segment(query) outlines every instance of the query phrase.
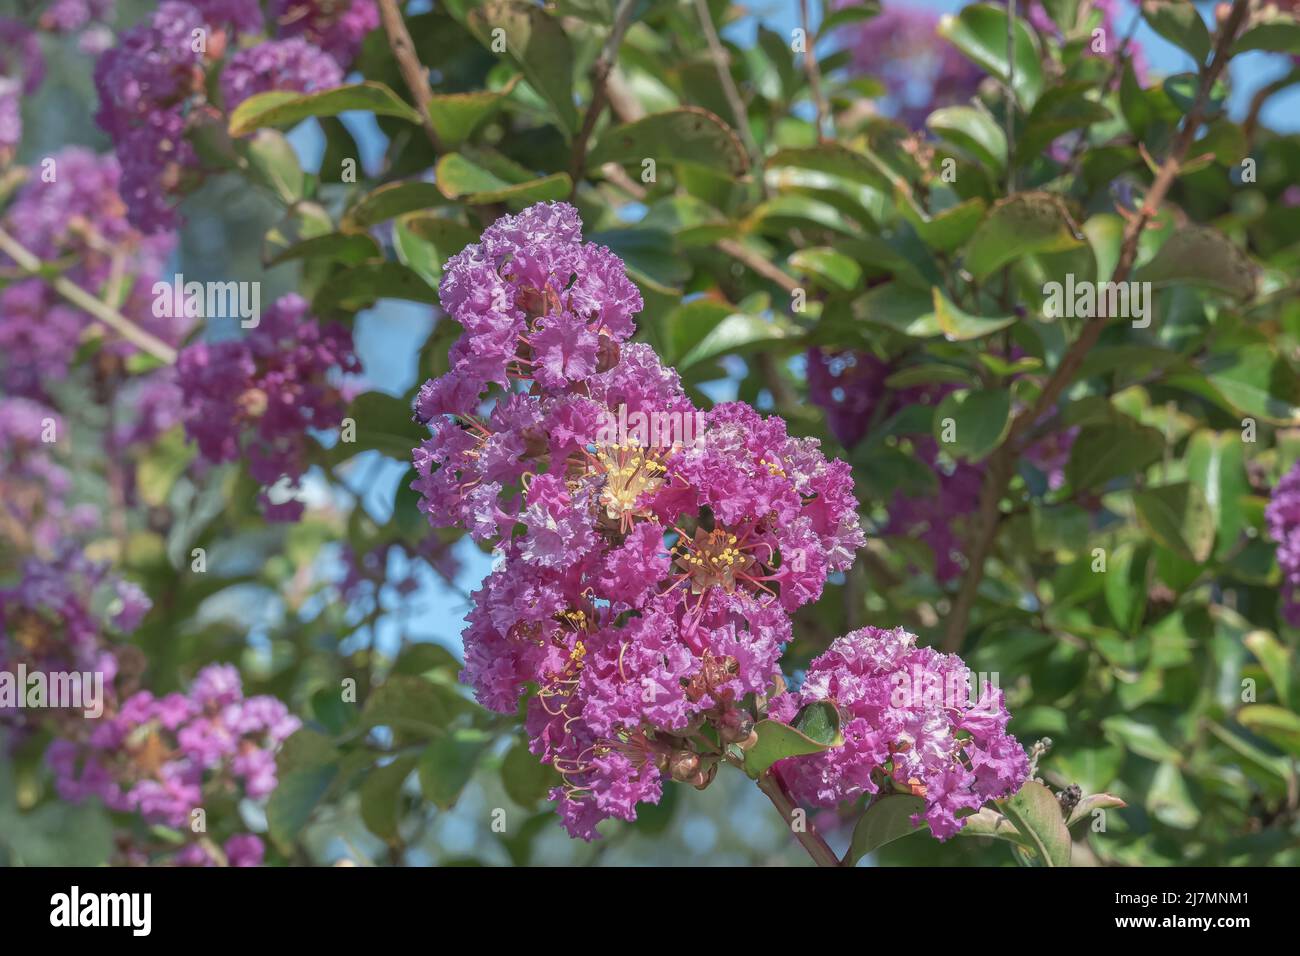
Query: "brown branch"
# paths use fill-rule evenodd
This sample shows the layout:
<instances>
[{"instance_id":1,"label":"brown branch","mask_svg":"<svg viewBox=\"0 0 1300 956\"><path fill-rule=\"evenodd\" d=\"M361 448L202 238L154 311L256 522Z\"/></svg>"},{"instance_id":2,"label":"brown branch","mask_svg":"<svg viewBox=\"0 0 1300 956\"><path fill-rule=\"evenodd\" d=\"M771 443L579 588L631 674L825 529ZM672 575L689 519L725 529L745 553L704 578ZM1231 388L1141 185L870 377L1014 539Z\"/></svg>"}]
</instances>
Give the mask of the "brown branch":
<instances>
[{"instance_id":1,"label":"brown branch","mask_svg":"<svg viewBox=\"0 0 1300 956\"><path fill-rule=\"evenodd\" d=\"M625 33L629 27L636 0L620 0L611 30L591 71L592 99L586 111L581 129L573 144L571 164L571 197L576 193L578 184L585 168L588 143L596 124L608 101L608 80L613 69L617 53Z\"/></svg>"},{"instance_id":2,"label":"brown branch","mask_svg":"<svg viewBox=\"0 0 1300 956\"><path fill-rule=\"evenodd\" d=\"M809 0L800 0L801 18L805 44L804 63L816 110L816 125L818 142L826 142L825 131L826 119L830 115L828 105L822 89L820 69L815 52L815 43L809 24Z\"/></svg>"},{"instance_id":3,"label":"brown branch","mask_svg":"<svg viewBox=\"0 0 1300 956\"><path fill-rule=\"evenodd\" d=\"M817 831L815 827L807 817L807 812L799 809L780 780L770 769L762 773L757 781L759 789L766 795L782 816L787 825L818 867L840 867L841 863L838 857ZM803 825L803 829L795 829L796 812L802 812L804 816L799 822Z\"/></svg>"},{"instance_id":4,"label":"brown branch","mask_svg":"<svg viewBox=\"0 0 1300 956\"><path fill-rule=\"evenodd\" d=\"M694 0L697 13L722 88L731 109L738 132L745 145L756 173L762 182L762 157L750 126L747 109L730 72L728 54L722 44L711 17L706 0Z\"/></svg>"},{"instance_id":5,"label":"brown branch","mask_svg":"<svg viewBox=\"0 0 1300 956\"><path fill-rule=\"evenodd\" d=\"M762 256L749 250L738 241L730 239L721 239L716 244L717 248L760 275L781 286L786 292L793 293L801 287L796 279L785 273Z\"/></svg>"},{"instance_id":6,"label":"brown branch","mask_svg":"<svg viewBox=\"0 0 1300 956\"><path fill-rule=\"evenodd\" d=\"M1088 320L1077 338L1052 373L1035 402L1016 416L1001 446L991 455L982 490L975 528L976 537L969 558L969 565L949 614L942 646L947 653L959 650L965 637L971 612L1001 520L1000 503L1015 472L1020 437L1052 407L1071 382L1104 329L1108 317L1102 316ZM1127 220L1119 258L1110 282L1126 282L1132 271L1141 234L1156 213L1178 175L1200 125L1210 92L1230 57L1229 49L1247 13L1248 0L1235 0L1230 13L1218 29L1211 62L1203 71L1197 97L1153 182L1138 212Z\"/></svg>"},{"instance_id":7,"label":"brown branch","mask_svg":"<svg viewBox=\"0 0 1300 956\"><path fill-rule=\"evenodd\" d=\"M441 154L443 147L432 121L430 109L432 98L427 69L420 63L412 40L396 0L378 0L381 21L405 84L409 90L421 119L421 125L435 152Z\"/></svg>"},{"instance_id":8,"label":"brown branch","mask_svg":"<svg viewBox=\"0 0 1300 956\"><path fill-rule=\"evenodd\" d=\"M172 346L139 326L110 306L65 277L58 276L44 280L63 298L81 309L143 351L168 364L174 364L178 354ZM12 258L19 268L32 275L40 275L44 263L4 230L0 228L0 251Z\"/></svg>"}]
</instances>

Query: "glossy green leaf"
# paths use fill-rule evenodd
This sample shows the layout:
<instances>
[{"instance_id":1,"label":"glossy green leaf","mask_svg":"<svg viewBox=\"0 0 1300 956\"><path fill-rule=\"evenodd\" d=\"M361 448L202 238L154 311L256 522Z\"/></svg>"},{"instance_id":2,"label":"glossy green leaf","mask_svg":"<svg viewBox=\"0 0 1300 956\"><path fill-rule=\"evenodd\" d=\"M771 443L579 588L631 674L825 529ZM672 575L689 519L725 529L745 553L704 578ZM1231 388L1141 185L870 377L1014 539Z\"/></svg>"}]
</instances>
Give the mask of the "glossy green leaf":
<instances>
[{"instance_id":1,"label":"glossy green leaf","mask_svg":"<svg viewBox=\"0 0 1300 956\"><path fill-rule=\"evenodd\" d=\"M483 90L465 93L436 94L431 97L428 109L431 121L444 147L454 148L472 136L474 132L497 113L518 82L519 77L515 76L500 90Z\"/></svg>"},{"instance_id":2,"label":"glossy green leaf","mask_svg":"<svg viewBox=\"0 0 1300 956\"><path fill-rule=\"evenodd\" d=\"M1085 239L1073 221L1059 196L1043 192L1020 193L997 202L969 240L965 252L965 266L977 279L983 279L1004 265L1031 254L1066 251L1083 245Z\"/></svg>"},{"instance_id":3,"label":"glossy green leaf","mask_svg":"<svg viewBox=\"0 0 1300 956\"><path fill-rule=\"evenodd\" d=\"M1215 522L1214 515L1203 491L1196 485L1188 483L1176 483L1134 492L1133 498L1140 524L1161 544L1198 563L1206 561L1212 551L1215 534Z\"/></svg>"},{"instance_id":4,"label":"glossy green leaf","mask_svg":"<svg viewBox=\"0 0 1300 956\"><path fill-rule=\"evenodd\" d=\"M657 163L683 163L703 167L731 176L739 176L747 171L748 161L744 148L736 134L713 113L698 107L684 107L654 114L609 129L603 133L588 157L588 166L593 169L607 162L640 164L646 159L653 159Z\"/></svg>"},{"instance_id":5,"label":"glossy green leaf","mask_svg":"<svg viewBox=\"0 0 1300 956\"><path fill-rule=\"evenodd\" d=\"M754 727L758 737L756 743L745 752L744 765L747 773L755 779L777 761L791 757L823 752L831 748L829 744L818 742L790 726L775 720L760 720Z\"/></svg>"},{"instance_id":6,"label":"glossy green leaf","mask_svg":"<svg viewBox=\"0 0 1300 956\"><path fill-rule=\"evenodd\" d=\"M966 5L957 15L945 15L940 21L937 32L977 65L1001 81L1009 82L1023 108L1031 107L1043 90L1044 76L1032 32L1020 17L1015 18L1012 60L1008 58L1007 9L986 3Z\"/></svg>"},{"instance_id":7,"label":"glossy green leaf","mask_svg":"<svg viewBox=\"0 0 1300 956\"><path fill-rule=\"evenodd\" d=\"M976 390L958 390L945 397L935 410L933 428L935 437L949 454L977 462L994 450L1001 442L1009 430L1011 419L1011 395L1006 389L980 389Z\"/></svg>"},{"instance_id":8,"label":"glossy green leaf","mask_svg":"<svg viewBox=\"0 0 1300 956\"><path fill-rule=\"evenodd\" d=\"M1025 783L1017 794L999 803L1000 809L1025 838L1026 842L1034 849L1041 865L1053 867L1070 866L1072 842L1056 797L1042 784L1032 780Z\"/></svg>"},{"instance_id":9,"label":"glossy green leaf","mask_svg":"<svg viewBox=\"0 0 1300 956\"><path fill-rule=\"evenodd\" d=\"M470 11L466 19L467 26L485 47L492 48L495 28L502 30L507 53L523 73L530 86L547 102L562 129L571 135L578 130L579 122L573 95L573 48L568 35L558 20L541 7L518 0L487 0Z\"/></svg>"},{"instance_id":10,"label":"glossy green leaf","mask_svg":"<svg viewBox=\"0 0 1300 956\"><path fill-rule=\"evenodd\" d=\"M417 767L421 790L427 800L443 810L452 808L477 768L478 762L493 738L481 730L462 728L438 738L426 748L420 756Z\"/></svg>"},{"instance_id":11,"label":"glossy green leaf","mask_svg":"<svg viewBox=\"0 0 1300 956\"><path fill-rule=\"evenodd\" d=\"M912 833L922 832L927 829L923 819L919 827L912 824L912 817L925 812L925 802L923 798L902 794L879 796L871 803L855 825L849 850L843 862L848 866L855 866L863 857L881 847Z\"/></svg>"},{"instance_id":12,"label":"glossy green leaf","mask_svg":"<svg viewBox=\"0 0 1300 956\"><path fill-rule=\"evenodd\" d=\"M1208 58L1211 50L1211 36L1199 11L1195 5L1187 0L1144 0L1141 4L1142 15L1154 31L1165 39L1189 53L1198 64L1204 64Z\"/></svg>"},{"instance_id":13,"label":"glossy green leaf","mask_svg":"<svg viewBox=\"0 0 1300 956\"><path fill-rule=\"evenodd\" d=\"M1150 282L1158 286L1185 284L1208 287L1239 298L1248 298L1254 295L1256 268L1239 246L1212 227L1187 225L1172 232L1151 261L1138 269L1134 277L1135 281Z\"/></svg>"},{"instance_id":14,"label":"glossy green leaf","mask_svg":"<svg viewBox=\"0 0 1300 956\"><path fill-rule=\"evenodd\" d=\"M264 127L281 127L293 125L311 116L332 116L351 111L370 112L377 116L395 117L419 124L420 114L383 83L367 81L312 93L301 93L278 90L253 95L238 105L230 115L229 132L232 137L240 137Z\"/></svg>"},{"instance_id":15,"label":"glossy green leaf","mask_svg":"<svg viewBox=\"0 0 1300 956\"><path fill-rule=\"evenodd\" d=\"M438 188L447 199L460 200L471 205L477 205L504 202L516 208L536 202L561 199L568 196L572 183L567 173L557 173L523 182L510 182L459 153L448 153L438 160L435 174Z\"/></svg>"}]
</instances>

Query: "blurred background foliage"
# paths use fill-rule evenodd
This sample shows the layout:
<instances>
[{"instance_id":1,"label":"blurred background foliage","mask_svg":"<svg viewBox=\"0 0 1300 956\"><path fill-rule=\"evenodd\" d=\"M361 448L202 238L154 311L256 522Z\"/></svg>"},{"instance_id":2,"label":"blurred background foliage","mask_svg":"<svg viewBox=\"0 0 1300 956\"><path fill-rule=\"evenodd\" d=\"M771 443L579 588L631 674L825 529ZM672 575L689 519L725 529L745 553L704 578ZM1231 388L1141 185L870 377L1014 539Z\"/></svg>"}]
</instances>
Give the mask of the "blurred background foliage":
<instances>
[{"instance_id":1,"label":"blurred background foliage","mask_svg":"<svg viewBox=\"0 0 1300 956\"><path fill-rule=\"evenodd\" d=\"M697 402L744 398L853 463L870 544L855 569L799 614L788 674L851 627L903 625L941 646L960 582L935 578L935 556L917 536L884 532L895 493L938 495L942 482L914 452L943 416L904 390L944 383L984 398L943 406L978 437L961 455L975 463L994 450L1015 410L1031 404L1085 321L1044 315L1044 283L1068 274L1105 280L1116 263L1122 231L1191 106L1184 77L1206 58L1200 31L1180 14L1115 5L1149 62L1143 82L1113 36L1107 57L1088 50L1100 12L1073 0L1034 4L1042 16L1018 26L1011 143L1006 139L1006 10L991 4L965 6L910 60L857 49L876 4L810 5L823 117L798 45L799 5L707 2L744 115L737 116L694 0L640 0L613 65L609 110L593 128L587 158L573 159L598 57L616 16L614 0L408 3L407 24L431 79L442 154L410 120L352 111L290 124L245 116L269 165L261 183L217 175L189 198L176 269L188 278L262 280L264 302L297 287L324 313L353 322L367 376L354 409L360 440L344 450L323 435L301 524L269 528L257 516L252 480L233 465L196 475L179 432L135 463L142 508L124 548L103 547L158 603L136 637L150 658L149 687L165 692L214 659L240 663L251 693L276 693L309 723L280 755L281 783L266 816L275 862L407 864L754 864L806 862L761 794L739 774L723 774L706 792L667 786L664 802L591 846L568 840L544 801L552 774L528 755L516 721L483 712L457 684L460 618L491 560L468 541L429 530L409 491L410 399L422 380L442 372L455 330L433 307L440 265L500 213L572 194L592 238L622 255L647 302L637 333L678 369ZM1143 330L1118 321L1104 330L1045 431L1078 429L1061 481L1018 459L959 648L974 671L999 675L1021 742L1052 739L1038 772L1052 787L1113 792L1128 805L1075 828L1074 862L1130 865L1300 863L1296 633L1279 618L1279 572L1262 521L1268 490L1300 454L1298 145L1260 90L1285 102L1300 31L1293 23L1251 54L1259 70L1227 74L1224 106L1203 125L1186 167L1140 242L1136 276L1156 283L1155 322ZM0 852L14 862L95 861L110 849L104 814L56 802L32 740L0 772ZM896 406L847 448L808 393L809 357L848 353L888 363ZM68 142L107 146L93 124L89 58L50 42L50 82L30 103L24 163ZM914 130L882 70L911 67L924 88L936 58L957 54L983 79ZM1007 844L982 837L936 842L918 835L885 846L868 863L1013 864ZM410 99L381 29L368 37L357 72ZM504 24L512 38L506 54L491 52L490 28ZM134 23L150 3L121 3L117 25ZM208 550L208 573L188 573L192 548ZM339 703L340 681L356 679L358 704ZM974 501L952 529L969 541ZM361 160L356 182L342 181L345 158ZM850 832L818 819L840 849ZM1254 182L1242 182L1242 159L1258 164ZM1242 441L1244 418L1256 421L1255 442Z\"/></svg>"}]
</instances>

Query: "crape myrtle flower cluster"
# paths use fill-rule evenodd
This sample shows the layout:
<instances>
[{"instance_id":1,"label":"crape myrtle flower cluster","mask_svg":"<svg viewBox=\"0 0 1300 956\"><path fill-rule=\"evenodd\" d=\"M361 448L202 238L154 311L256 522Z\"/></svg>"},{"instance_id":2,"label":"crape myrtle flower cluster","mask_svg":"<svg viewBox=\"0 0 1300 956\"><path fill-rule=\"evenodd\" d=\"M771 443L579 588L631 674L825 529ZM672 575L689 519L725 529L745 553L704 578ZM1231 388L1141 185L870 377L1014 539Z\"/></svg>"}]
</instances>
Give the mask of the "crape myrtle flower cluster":
<instances>
[{"instance_id":1,"label":"crape myrtle flower cluster","mask_svg":"<svg viewBox=\"0 0 1300 956\"><path fill-rule=\"evenodd\" d=\"M110 295L121 313L137 325L173 346L183 338L192 321L182 316L154 316L151 290L173 249L174 237L167 234L144 236L128 222L120 191L122 174L115 157L98 155L81 147L68 147L50 156L49 178L38 168L20 189L3 217L6 230L20 237L30 252L47 262L70 261L62 275L95 297ZM0 291L0 382L7 392L43 400L50 385L63 381L86 334L97 329L90 316L64 301L42 277L30 277L11 283ZM105 352L122 359L134 351L134 345L114 337L105 342Z\"/></svg>"},{"instance_id":2,"label":"crape myrtle flower cluster","mask_svg":"<svg viewBox=\"0 0 1300 956\"><path fill-rule=\"evenodd\" d=\"M1284 620L1291 626L1300 628L1300 462L1296 462L1277 484L1265 512L1265 518L1269 534L1277 545L1277 559L1282 572L1282 611Z\"/></svg>"},{"instance_id":3,"label":"crape myrtle flower cluster","mask_svg":"<svg viewBox=\"0 0 1300 956\"><path fill-rule=\"evenodd\" d=\"M300 724L280 700L266 696L244 698L237 669L228 665L212 665L201 670L186 692L157 697L136 687L146 664L141 653L126 641L147 613L152 603L135 584L116 578L104 564L91 561L69 545L49 560L27 559L16 584L0 590L0 671L103 675L103 716L89 720L73 710L14 708L0 710L0 726L22 737L43 729L56 737L45 752L61 797L72 802L95 799L111 810L136 815L147 825L162 825L193 839L192 812L215 799L264 801L276 787L275 750ZM258 865L264 855L261 840L250 833L234 834L224 845L229 865ZM198 841L164 847L174 863L205 866L216 862L209 848ZM124 860L151 861L155 848L125 833L119 841Z\"/></svg>"},{"instance_id":4,"label":"crape myrtle flower cluster","mask_svg":"<svg viewBox=\"0 0 1300 956\"><path fill-rule=\"evenodd\" d=\"M30 672L103 672L106 692L110 691L120 669L118 638L136 628L151 604L137 586L113 577L106 565L89 560L74 547L66 546L48 559L33 557L24 561L18 583L0 590L0 670L14 673L20 663ZM0 713L5 725L22 729L35 712L28 709Z\"/></svg>"},{"instance_id":5,"label":"crape myrtle flower cluster","mask_svg":"<svg viewBox=\"0 0 1300 956\"><path fill-rule=\"evenodd\" d=\"M851 449L909 405L936 406L958 386L940 382L891 390L885 382L899 368L871 354L852 350L832 350L818 347L807 353L807 374L810 400L826 411L831 433L847 448ZM882 531L887 535L920 538L934 554L934 578L944 583L960 577L963 568L958 559L964 549L961 536L963 521L977 511L986 465L944 455L940 443L929 434L908 436L914 455L934 473L938 492L909 494L906 489L897 490L888 507L888 520ZM1052 430L1026 448L1022 457L1043 474L1047 488L1054 491L1064 485L1064 471L1078 428ZM1015 346L1010 354L1014 360L1024 354Z\"/></svg>"},{"instance_id":6,"label":"crape myrtle flower cluster","mask_svg":"<svg viewBox=\"0 0 1300 956\"><path fill-rule=\"evenodd\" d=\"M1005 731L1009 718L1000 689L986 686L979 700L971 699L968 670L960 658L916 645L917 638L902 628L887 630L868 626L836 639L826 652L812 661L798 693L784 693L773 700L768 715L790 722L802 705L829 700L839 708L844 744L823 753L779 761L775 768L795 800L813 807L835 807L867 794L902 792L925 799L925 811L912 817L918 826L922 816L937 839L947 840L964 826L960 813L977 810L987 801L1016 792L1029 774L1029 761L1021 745Z\"/></svg>"},{"instance_id":7,"label":"crape myrtle flower cluster","mask_svg":"<svg viewBox=\"0 0 1300 956\"><path fill-rule=\"evenodd\" d=\"M421 388L415 412L433 433L414 453L422 508L435 526L455 525L496 548L499 562L476 595L466 635L465 679L485 707L512 714L530 685L527 722L533 752L559 772L564 783L551 794L570 833L590 840L605 818L635 819L637 803L659 801L665 776L705 787L716 770L717 755L703 742L706 729L733 743L749 741L753 725L741 702L772 689L794 609L819 596L828 574L848 568L862 542L848 465L825 460L815 440L789 437L784 422L733 402L699 413L648 345L627 342L642 299L610 250L581 241L581 224L572 206L542 203L500 220L447 264L440 291L443 308L465 328L451 352L451 371ZM688 441L619 433L613 422L698 422Z\"/></svg>"},{"instance_id":8,"label":"crape myrtle flower cluster","mask_svg":"<svg viewBox=\"0 0 1300 956\"><path fill-rule=\"evenodd\" d=\"M17 396L0 399L0 534L20 550L48 556L66 536L95 529L99 523L99 511L92 505L71 503L72 476L54 454L58 443L46 441L50 429L56 436L62 433L63 419L53 410L34 400Z\"/></svg>"},{"instance_id":9,"label":"crape myrtle flower cluster","mask_svg":"<svg viewBox=\"0 0 1300 956\"><path fill-rule=\"evenodd\" d=\"M211 799L264 801L277 786L275 751L301 725L280 700L269 696L244 697L238 669L228 665L211 665L201 670L185 692L157 697L145 689L128 697L113 715L97 722L80 740L56 739L47 752L61 798L75 803L94 798L111 810L138 815L146 824L163 826L191 835L192 813ZM238 834L228 839L223 849L229 865L261 865L264 850L261 840L253 834ZM181 865L215 865L218 861L201 841L192 841L178 851L173 861Z\"/></svg>"},{"instance_id":10,"label":"crape myrtle flower cluster","mask_svg":"<svg viewBox=\"0 0 1300 956\"><path fill-rule=\"evenodd\" d=\"M246 41L268 30L257 0L166 0L144 21L121 34L118 45L102 54L95 67L95 82L100 102L96 122L109 134L124 171L124 190L132 222L147 233L173 229L178 222L170 198L188 192L203 174L203 164L189 136L201 125L216 120L253 94L274 90L309 92L339 86L365 34L378 24L377 8L372 0L282 0L272 6L271 38L249 46ZM223 103L208 102L211 72L218 73Z\"/></svg>"},{"instance_id":11,"label":"crape myrtle flower cluster","mask_svg":"<svg viewBox=\"0 0 1300 956\"><path fill-rule=\"evenodd\" d=\"M278 299L263 315L258 325L244 339L194 343L180 352L177 369L185 431L209 464L247 459L252 477L264 486L260 499L267 518L277 521L297 521L304 508L299 500L272 503L266 491L284 478L294 489L306 470L309 447L308 429L331 429L340 426L348 401L347 383L340 377L361 371L348 328L338 323L320 323L308 313L308 303L294 292Z\"/></svg>"}]
</instances>

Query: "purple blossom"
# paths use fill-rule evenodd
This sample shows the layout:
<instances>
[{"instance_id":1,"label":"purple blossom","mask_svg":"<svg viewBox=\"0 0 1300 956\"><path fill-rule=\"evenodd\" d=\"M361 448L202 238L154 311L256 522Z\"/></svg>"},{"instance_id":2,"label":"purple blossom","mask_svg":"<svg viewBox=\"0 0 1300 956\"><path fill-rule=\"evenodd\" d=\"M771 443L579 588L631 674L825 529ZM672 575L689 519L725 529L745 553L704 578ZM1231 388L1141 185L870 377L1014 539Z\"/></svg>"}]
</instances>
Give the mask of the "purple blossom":
<instances>
[{"instance_id":1,"label":"purple blossom","mask_svg":"<svg viewBox=\"0 0 1300 956\"><path fill-rule=\"evenodd\" d=\"M1000 691L988 686L978 700L973 699L966 667L959 657L916 646L916 637L901 628L890 630L868 627L836 639L827 651L812 662L797 696L798 707L817 701L831 701L840 709L844 744L820 754L779 761L777 770L797 801L819 807L833 807L867 794L877 794L885 787L925 798L924 817L937 839L947 840L964 826L958 812L978 809L985 801L1014 793L1028 776L1028 757L1006 730L1008 716ZM778 709L787 714L793 709L787 700Z\"/></svg>"},{"instance_id":2,"label":"purple blossom","mask_svg":"<svg viewBox=\"0 0 1300 956\"><path fill-rule=\"evenodd\" d=\"M1277 560L1282 572L1283 619L1292 627L1300 627L1300 462L1297 462L1280 480L1274 490L1265 512L1265 518L1269 534L1277 546Z\"/></svg>"},{"instance_id":3,"label":"purple blossom","mask_svg":"<svg viewBox=\"0 0 1300 956\"><path fill-rule=\"evenodd\" d=\"M815 440L793 438L779 418L764 418L742 402L699 413L648 345L627 342L642 301L615 255L581 240L581 223L570 205L544 202L498 221L446 266L440 292L443 307L466 331L451 349L451 372L421 388L415 411L433 434L414 451L420 505L435 526L459 526L497 549L501 562L476 594L467 620L465 680L485 707L512 713L531 684L527 723L533 752L559 772L564 783L551 794L570 833L591 840L601 819L635 819L637 804L660 799L664 777L705 785L710 777L679 734L709 722L740 741L748 735L742 701L771 688L779 656L791 633L790 613L819 595L829 573L846 569L863 541L848 465L827 461Z\"/></svg>"},{"instance_id":4,"label":"purple blossom","mask_svg":"<svg viewBox=\"0 0 1300 956\"><path fill-rule=\"evenodd\" d=\"M307 467L308 429L338 428L347 404L340 376L360 371L348 329L336 323L321 325L308 312L308 302L294 293L280 298L262 316L259 325L244 339L212 343L198 342L183 350L176 366L182 393L182 414L186 432L207 461L216 463L247 458L251 475L267 489L284 477L296 487ZM303 508L299 501L273 506L263 493L263 508L272 520L296 520Z\"/></svg>"},{"instance_id":5,"label":"purple blossom","mask_svg":"<svg viewBox=\"0 0 1300 956\"><path fill-rule=\"evenodd\" d=\"M249 96L272 90L315 91L336 87L342 82L343 74L335 60L302 38L267 41L234 54L222 73L221 84L225 108L232 111Z\"/></svg>"},{"instance_id":6,"label":"purple blossom","mask_svg":"<svg viewBox=\"0 0 1300 956\"><path fill-rule=\"evenodd\" d=\"M347 69L355 57L366 34L378 27L380 23L377 4L372 0L271 0L269 13L277 28L277 35L281 37L302 36L335 59L342 68Z\"/></svg>"}]
</instances>

